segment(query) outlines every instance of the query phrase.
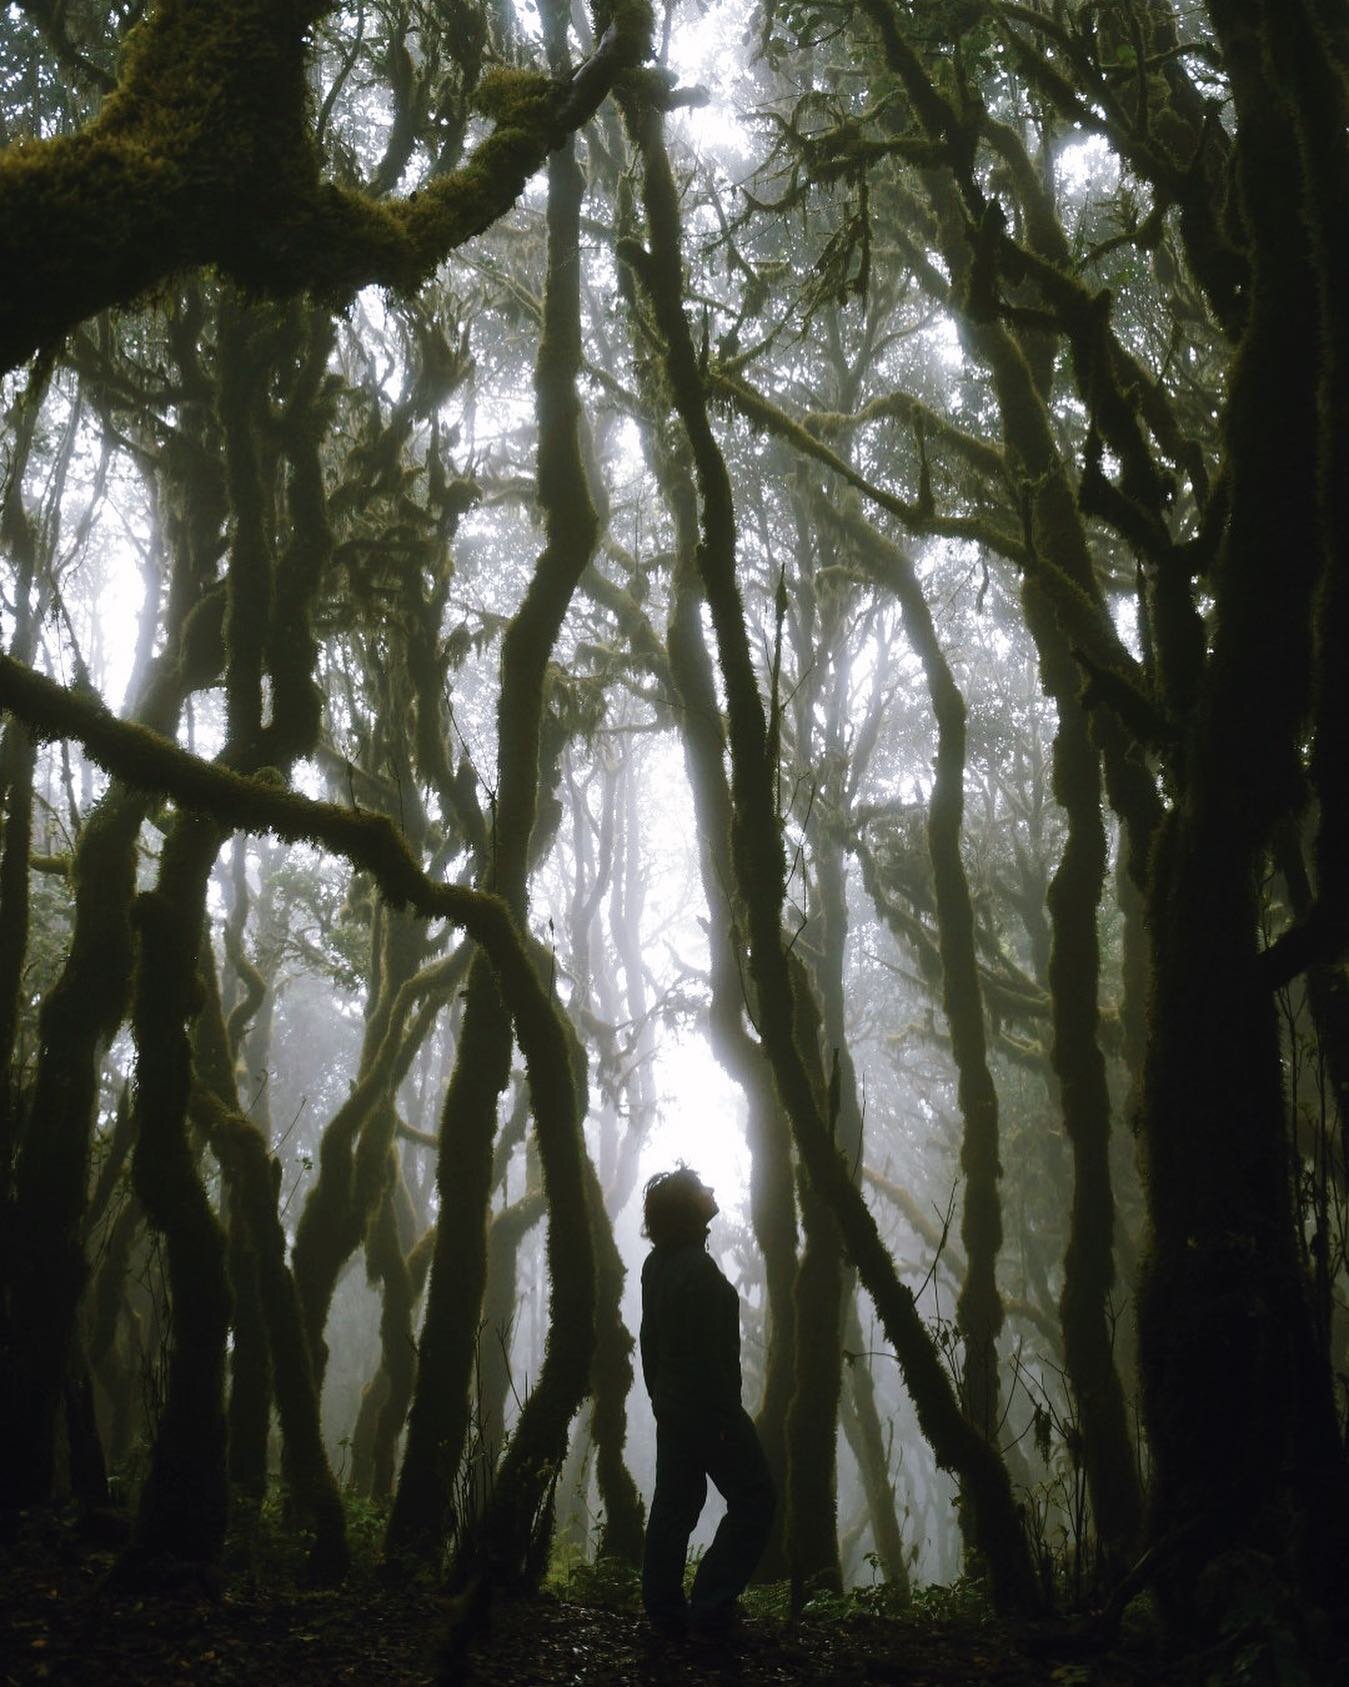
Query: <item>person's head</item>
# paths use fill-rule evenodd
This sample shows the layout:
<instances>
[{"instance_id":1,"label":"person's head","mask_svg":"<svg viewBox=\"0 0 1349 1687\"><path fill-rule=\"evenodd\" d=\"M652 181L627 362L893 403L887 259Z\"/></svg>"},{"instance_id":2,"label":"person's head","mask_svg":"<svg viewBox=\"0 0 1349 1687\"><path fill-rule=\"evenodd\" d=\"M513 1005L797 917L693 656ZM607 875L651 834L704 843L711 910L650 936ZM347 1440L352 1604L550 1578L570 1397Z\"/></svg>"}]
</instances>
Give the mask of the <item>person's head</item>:
<instances>
[{"instance_id":1,"label":"person's head","mask_svg":"<svg viewBox=\"0 0 1349 1687\"><path fill-rule=\"evenodd\" d=\"M656 1245L698 1240L719 1210L711 1188L702 1181L694 1170L681 1164L676 1170L655 1174L644 1186L644 1216L643 1233Z\"/></svg>"}]
</instances>

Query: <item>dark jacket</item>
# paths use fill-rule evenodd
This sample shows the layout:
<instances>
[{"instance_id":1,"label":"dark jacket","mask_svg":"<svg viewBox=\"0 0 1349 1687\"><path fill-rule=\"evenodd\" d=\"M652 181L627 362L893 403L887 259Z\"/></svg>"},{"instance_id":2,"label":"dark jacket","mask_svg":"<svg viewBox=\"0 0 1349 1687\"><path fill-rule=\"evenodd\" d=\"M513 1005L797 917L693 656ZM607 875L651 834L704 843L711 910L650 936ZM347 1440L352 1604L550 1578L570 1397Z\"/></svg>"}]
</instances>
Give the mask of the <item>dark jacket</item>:
<instances>
[{"instance_id":1,"label":"dark jacket","mask_svg":"<svg viewBox=\"0 0 1349 1687\"><path fill-rule=\"evenodd\" d=\"M654 1247L643 1265L640 1346L644 1378L657 1420L667 1417L733 1413L741 1407L739 1297L706 1250L703 1239Z\"/></svg>"}]
</instances>

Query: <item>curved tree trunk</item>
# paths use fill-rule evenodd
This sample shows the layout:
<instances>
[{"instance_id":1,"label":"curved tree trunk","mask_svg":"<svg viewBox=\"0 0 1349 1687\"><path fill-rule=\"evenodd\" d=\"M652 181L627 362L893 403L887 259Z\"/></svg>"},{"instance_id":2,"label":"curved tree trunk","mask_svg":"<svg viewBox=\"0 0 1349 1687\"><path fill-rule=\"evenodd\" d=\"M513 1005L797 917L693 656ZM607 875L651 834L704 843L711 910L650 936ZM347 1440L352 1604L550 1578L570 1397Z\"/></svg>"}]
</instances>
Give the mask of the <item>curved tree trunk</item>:
<instances>
[{"instance_id":1,"label":"curved tree trunk","mask_svg":"<svg viewBox=\"0 0 1349 1687\"><path fill-rule=\"evenodd\" d=\"M132 1162L133 1185L147 1217L165 1241L173 1319L166 1397L138 1510L132 1553L138 1563L165 1558L215 1564L223 1544L228 1508L224 1371L230 1308L225 1239L202 1182L188 1135L187 1112L192 1083L191 1048L184 1019L200 992L197 977L207 882L221 836L213 821L179 815L165 842L156 889L137 898L136 915L140 949L133 993L132 1022L137 1051L135 1102L137 1136Z\"/></svg>"},{"instance_id":2,"label":"curved tree trunk","mask_svg":"<svg viewBox=\"0 0 1349 1687\"><path fill-rule=\"evenodd\" d=\"M499 789L487 881L519 919L524 916L531 846L538 814L546 667L572 595L594 551L598 526L580 455L576 382L580 365L579 216L584 184L570 144L555 151L549 165L548 270L536 379L539 438L538 487L547 538L524 601L504 635L498 725ZM485 956L471 969L462 1035L445 1107L437 1178L442 1203L405 1456L390 1521L388 1543L394 1553L433 1546L442 1538L448 1511L447 1475L459 1467L467 1428L468 1386L485 1278L485 1234L498 1099L509 1078L511 1029ZM568 1422L585 1390L594 1331L593 1268L584 1198L573 1208L570 1127L552 1112L557 1139L544 1143L545 1107L576 1101L574 1082L560 1072L552 1078L573 1094L544 1099L530 1083L550 1203L549 1254L554 1302L548 1357L498 1480L478 1544L461 1543L456 1574L485 1588L535 1573L532 1556L552 1525L538 1532L548 1461L562 1459ZM551 58L565 59L566 13L550 7L544 14ZM579 1392L571 1399L581 1349ZM556 1317L565 1311L571 1325L560 1329ZM584 1267L585 1292L572 1273Z\"/></svg>"},{"instance_id":3,"label":"curved tree trunk","mask_svg":"<svg viewBox=\"0 0 1349 1687\"><path fill-rule=\"evenodd\" d=\"M889 1450L877 1400L855 1292L848 1298L844 1328L845 1356L848 1362L847 1385L843 1399L842 1424L858 1466L867 1502L875 1551L889 1587L901 1600L907 1600L910 1590L909 1568L897 1511L894 1481L889 1468Z\"/></svg>"}]
</instances>

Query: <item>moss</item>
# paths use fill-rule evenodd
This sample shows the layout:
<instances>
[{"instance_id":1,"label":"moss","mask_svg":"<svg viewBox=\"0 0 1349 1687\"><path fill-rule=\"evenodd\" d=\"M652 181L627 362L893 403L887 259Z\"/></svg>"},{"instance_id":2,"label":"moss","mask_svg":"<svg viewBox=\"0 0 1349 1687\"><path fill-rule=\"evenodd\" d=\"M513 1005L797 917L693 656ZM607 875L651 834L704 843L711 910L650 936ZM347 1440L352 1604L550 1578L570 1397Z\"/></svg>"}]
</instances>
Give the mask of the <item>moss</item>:
<instances>
[{"instance_id":1,"label":"moss","mask_svg":"<svg viewBox=\"0 0 1349 1687\"><path fill-rule=\"evenodd\" d=\"M0 368L9 368L104 307L130 302L168 276L209 263L248 288L284 296L307 290L333 297L372 282L411 291L421 284L448 252L501 217L560 140L591 116L620 72L649 54L651 18L647 6L626 4L615 11L615 30L568 84L559 86L522 71L498 70L479 89L499 121L468 162L402 202L382 202L320 180L319 157L307 118L306 34L292 10L260 0L226 0L209 8L194 0L161 0L130 37L118 81L96 118L80 134L13 148L0 157L0 267L17 280L0 308Z\"/></svg>"},{"instance_id":2,"label":"moss","mask_svg":"<svg viewBox=\"0 0 1349 1687\"><path fill-rule=\"evenodd\" d=\"M474 93L474 106L503 128L527 129L547 119L555 93L555 86L548 77L527 69L499 66L491 69L483 75Z\"/></svg>"}]
</instances>

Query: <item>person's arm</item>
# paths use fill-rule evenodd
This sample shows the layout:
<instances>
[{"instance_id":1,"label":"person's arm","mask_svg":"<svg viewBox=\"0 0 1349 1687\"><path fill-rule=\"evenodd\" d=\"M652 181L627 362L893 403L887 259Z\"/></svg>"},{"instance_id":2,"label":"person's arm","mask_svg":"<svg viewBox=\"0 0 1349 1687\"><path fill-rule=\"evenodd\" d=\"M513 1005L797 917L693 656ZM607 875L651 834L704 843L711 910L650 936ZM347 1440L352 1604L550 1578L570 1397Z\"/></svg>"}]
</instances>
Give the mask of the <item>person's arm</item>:
<instances>
[{"instance_id":1,"label":"person's arm","mask_svg":"<svg viewBox=\"0 0 1349 1687\"><path fill-rule=\"evenodd\" d=\"M687 1310L698 1354L701 1389L710 1404L720 1409L738 1408L741 1402L739 1302L736 1292L710 1255L702 1254L689 1288Z\"/></svg>"},{"instance_id":2,"label":"person's arm","mask_svg":"<svg viewBox=\"0 0 1349 1687\"><path fill-rule=\"evenodd\" d=\"M655 1311L653 1303L655 1297L649 1256L642 1273L642 1312L639 1336L640 1353L644 1383L649 1397L654 1401L656 1390L658 1343Z\"/></svg>"}]
</instances>

